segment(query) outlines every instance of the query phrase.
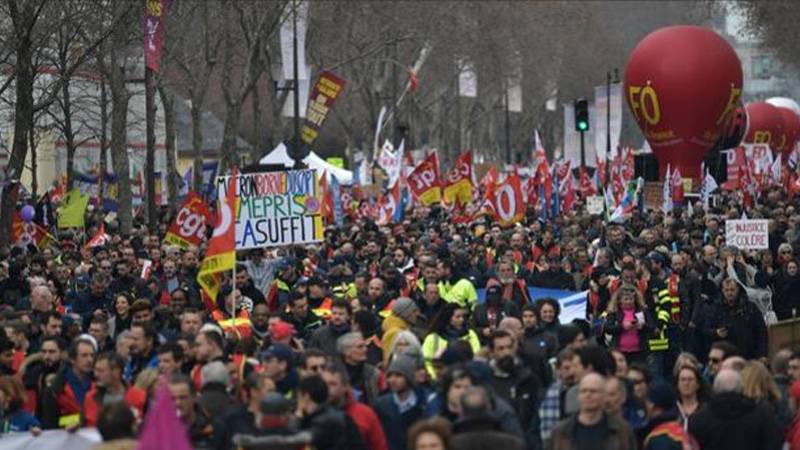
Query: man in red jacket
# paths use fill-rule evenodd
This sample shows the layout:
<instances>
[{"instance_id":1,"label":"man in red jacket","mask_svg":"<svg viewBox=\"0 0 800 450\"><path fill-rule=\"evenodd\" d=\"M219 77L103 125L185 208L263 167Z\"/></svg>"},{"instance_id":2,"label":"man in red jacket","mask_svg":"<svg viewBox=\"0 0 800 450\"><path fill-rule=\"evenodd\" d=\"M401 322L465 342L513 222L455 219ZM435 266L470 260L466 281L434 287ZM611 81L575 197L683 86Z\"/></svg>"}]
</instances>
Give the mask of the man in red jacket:
<instances>
[{"instance_id":1,"label":"man in red jacket","mask_svg":"<svg viewBox=\"0 0 800 450\"><path fill-rule=\"evenodd\" d=\"M386 440L382 426L375 412L368 406L353 399L347 372L341 365L328 364L321 374L328 387L329 399L331 405L344 411L353 421L356 425L364 441L370 450L388 450Z\"/></svg>"}]
</instances>

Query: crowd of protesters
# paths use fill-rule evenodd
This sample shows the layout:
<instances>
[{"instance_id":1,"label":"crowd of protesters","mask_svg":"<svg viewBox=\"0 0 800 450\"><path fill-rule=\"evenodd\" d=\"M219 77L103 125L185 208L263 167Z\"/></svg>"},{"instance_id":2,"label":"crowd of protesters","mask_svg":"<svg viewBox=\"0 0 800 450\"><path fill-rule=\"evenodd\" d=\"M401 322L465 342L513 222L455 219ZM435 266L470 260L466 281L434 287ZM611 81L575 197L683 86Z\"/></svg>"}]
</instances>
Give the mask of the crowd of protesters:
<instances>
[{"instance_id":1,"label":"crowd of protesters","mask_svg":"<svg viewBox=\"0 0 800 450\"><path fill-rule=\"evenodd\" d=\"M171 215L165 210L160 231L151 233L139 222L130 235L119 235L115 219L108 223L109 242L89 249L80 236L60 235L55 247L2 249L0 260L0 433L29 432L61 428L98 427L109 448L133 448L138 429L159 387L166 384L195 449L288 448L396 450L571 449L761 449L800 448L800 353L779 348L768 358L768 324L794 317L800 304L800 277L796 255L800 249L800 205L775 187L746 216L769 219L769 250L744 251L725 244L725 220L743 216L737 193L721 193L713 208L679 208L666 215L658 211L635 212L625 223L608 223L581 207L545 222L533 207L523 222L504 229L485 216L457 225L443 208L409 207L404 221L383 227L363 218L346 218L344 226L326 228L324 243L240 252L234 281L228 277L216 299L205 298L196 280L204 248L180 248L163 240ZM531 297L529 287L588 292L585 318L563 323L558 300ZM92 236L102 217L90 213L87 235ZM153 262L142 278L142 261Z\"/></svg>"}]
</instances>

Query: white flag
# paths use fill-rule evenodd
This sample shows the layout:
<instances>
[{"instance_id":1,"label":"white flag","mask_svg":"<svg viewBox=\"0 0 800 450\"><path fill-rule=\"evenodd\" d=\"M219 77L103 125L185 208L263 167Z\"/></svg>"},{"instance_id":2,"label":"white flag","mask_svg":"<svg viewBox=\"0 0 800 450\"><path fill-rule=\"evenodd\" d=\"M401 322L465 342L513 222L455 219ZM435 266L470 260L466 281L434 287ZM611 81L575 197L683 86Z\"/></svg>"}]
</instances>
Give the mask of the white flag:
<instances>
[{"instance_id":1,"label":"white flag","mask_svg":"<svg viewBox=\"0 0 800 450\"><path fill-rule=\"evenodd\" d=\"M474 67L474 64L465 60L461 60L459 64L459 74L458 78L459 88L459 97L476 98L477 96L477 88L478 90L477 81L477 74Z\"/></svg>"},{"instance_id":2,"label":"white flag","mask_svg":"<svg viewBox=\"0 0 800 450\"><path fill-rule=\"evenodd\" d=\"M707 168L704 173L703 180L701 186L701 190L700 194L704 210L708 210L710 206L710 199L711 193L717 189L718 185L714 177L710 174Z\"/></svg>"},{"instance_id":3,"label":"white flag","mask_svg":"<svg viewBox=\"0 0 800 450\"><path fill-rule=\"evenodd\" d=\"M662 204L661 209L665 214L673 210L672 188L671 183L671 174L670 165L668 164L663 186L662 191Z\"/></svg>"},{"instance_id":4,"label":"white flag","mask_svg":"<svg viewBox=\"0 0 800 450\"><path fill-rule=\"evenodd\" d=\"M781 161L781 157L775 158L771 168L770 175L770 179L771 183L776 185L780 185L782 173L781 172L782 168Z\"/></svg>"},{"instance_id":5,"label":"white flag","mask_svg":"<svg viewBox=\"0 0 800 450\"><path fill-rule=\"evenodd\" d=\"M400 175L401 166L403 151L396 151L390 141L387 139L382 147L378 160L379 166L386 172L388 180L388 186L393 186ZM401 150L404 146L404 143L401 143Z\"/></svg>"}]
</instances>

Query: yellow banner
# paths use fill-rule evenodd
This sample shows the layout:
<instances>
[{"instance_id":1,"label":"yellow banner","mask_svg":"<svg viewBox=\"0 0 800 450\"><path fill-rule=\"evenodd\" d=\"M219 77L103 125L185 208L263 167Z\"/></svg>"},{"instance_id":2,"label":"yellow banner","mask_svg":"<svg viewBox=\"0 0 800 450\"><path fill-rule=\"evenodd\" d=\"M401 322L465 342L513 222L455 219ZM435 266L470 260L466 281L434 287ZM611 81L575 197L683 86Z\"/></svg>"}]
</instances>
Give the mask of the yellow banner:
<instances>
[{"instance_id":1,"label":"yellow banner","mask_svg":"<svg viewBox=\"0 0 800 450\"><path fill-rule=\"evenodd\" d=\"M85 227L84 216L90 197L88 194L82 195L79 188L75 188L66 193L59 209L58 228Z\"/></svg>"}]
</instances>

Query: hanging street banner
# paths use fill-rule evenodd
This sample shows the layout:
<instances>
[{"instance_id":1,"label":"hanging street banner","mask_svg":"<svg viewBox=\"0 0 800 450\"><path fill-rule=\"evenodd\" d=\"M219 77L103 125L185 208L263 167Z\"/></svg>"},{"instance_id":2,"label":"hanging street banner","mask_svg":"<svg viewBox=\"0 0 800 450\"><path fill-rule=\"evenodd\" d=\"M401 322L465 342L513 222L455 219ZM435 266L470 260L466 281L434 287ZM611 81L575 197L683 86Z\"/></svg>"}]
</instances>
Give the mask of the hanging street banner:
<instances>
[{"instance_id":1,"label":"hanging street banner","mask_svg":"<svg viewBox=\"0 0 800 450\"><path fill-rule=\"evenodd\" d=\"M726 232L726 244L735 246L740 249L748 250L755 249L769 249L768 220L764 219L742 219L740 220L726 220L725 224Z\"/></svg>"},{"instance_id":2,"label":"hanging street banner","mask_svg":"<svg viewBox=\"0 0 800 450\"><path fill-rule=\"evenodd\" d=\"M146 67L159 73L161 56L164 44L164 34L165 24L167 20L167 12L169 5L169 0L146 0L143 25L144 29L144 51Z\"/></svg>"},{"instance_id":3,"label":"hanging street banner","mask_svg":"<svg viewBox=\"0 0 800 450\"><path fill-rule=\"evenodd\" d=\"M235 237L237 250L319 242L323 240L324 227L321 211L320 193L318 187L318 176L315 169L307 169L278 172L266 172L237 175L236 192L239 207L236 216ZM225 196L227 177L217 177L217 189L220 195Z\"/></svg>"},{"instance_id":4,"label":"hanging street banner","mask_svg":"<svg viewBox=\"0 0 800 450\"><path fill-rule=\"evenodd\" d=\"M594 144L596 153L601 160L606 160L607 134L607 114L610 113L610 140L612 153L618 147L621 133L622 121L622 87L621 83L615 83L610 85L610 108L608 109L609 96L607 94L607 86L595 86L595 114L590 117L594 131ZM591 146L591 142L587 142L587 147Z\"/></svg>"},{"instance_id":5,"label":"hanging street banner","mask_svg":"<svg viewBox=\"0 0 800 450\"><path fill-rule=\"evenodd\" d=\"M311 145L316 139L322 126L336 99L345 87L346 81L329 71L322 71L319 76L310 94L306 115L305 122L300 131L301 138L306 144Z\"/></svg>"},{"instance_id":6,"label":"hanging street banner","mask_svg":"<svg viewBox=\"0 0 800 450\"><path fill-rule=\"evenodd\" d=\"M165 241L178 246L183 249L198 245L205 239L207 226L212 222L212 216L204 200L195 191L189 191L184 202L178 211L175 218L166 235Z\"/></svg>"}]
</instances>

